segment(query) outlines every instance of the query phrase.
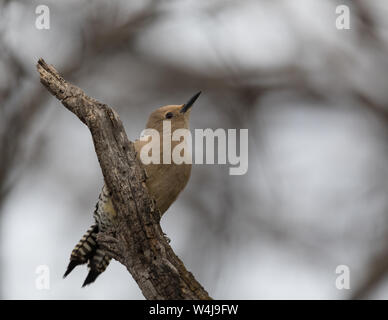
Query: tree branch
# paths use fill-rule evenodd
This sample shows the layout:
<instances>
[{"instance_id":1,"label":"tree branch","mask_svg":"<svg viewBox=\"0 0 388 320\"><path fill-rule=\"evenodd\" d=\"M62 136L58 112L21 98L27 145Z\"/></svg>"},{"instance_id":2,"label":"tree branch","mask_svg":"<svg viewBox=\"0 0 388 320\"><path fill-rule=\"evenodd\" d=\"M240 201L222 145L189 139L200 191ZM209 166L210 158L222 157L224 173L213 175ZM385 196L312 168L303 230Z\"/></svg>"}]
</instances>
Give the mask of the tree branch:
<instances>
[{"instance_id":1,"label":"tree branch","mask_svg":"<svg viewBox=\"0 0 388 320\"><path fill-rule=\"evenodd\" d=\"M165 239L159 223L160 215L153 200L148 193L145 183L146 176L137 160L133 143L128 139L121 121L116 112L107 106L88 96L79 88L65 81L53 67L46 64L43 59L39 59L37 66L41 83L70 111L76 115L90 130L97 155L106 184L113 195L113 203L118 215L117 224L110 230L100 235L98 239L100 245L104 247L111 256L126 266L147 299L211 299L206 291L194 277L185 267L181 260L177 257Z\"/></svg>"}]
</instances>

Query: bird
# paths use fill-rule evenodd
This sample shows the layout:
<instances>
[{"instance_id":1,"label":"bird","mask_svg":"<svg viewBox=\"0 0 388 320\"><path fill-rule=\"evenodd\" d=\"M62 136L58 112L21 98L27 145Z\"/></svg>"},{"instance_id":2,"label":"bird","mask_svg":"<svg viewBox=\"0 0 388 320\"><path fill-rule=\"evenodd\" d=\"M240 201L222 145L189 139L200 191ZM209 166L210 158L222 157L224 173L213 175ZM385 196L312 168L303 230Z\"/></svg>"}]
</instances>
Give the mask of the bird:
<instances>
[{"instance_id":1,"label":"bird","mask_svg":"<svg viewBox=\"0 0 388 320\"><path fill-rule=\"evenodd\" d=\"M110 263L111 259L108 255L98 243L97 238L98 233L106 231L114 222L117 216L112 200L112 194L105 183L104 184L98 198L93 215L94 223L87 231L71 252L70 261L63 277L68 276L73 269L78 266L86 263L89 271L82 287L84 287L94 282L100 274L104 272ZM162 216L174 202L187 184L191 174L191 163L186 163L176 164L173 160L168 163L150 163L146 165L140 160L139 162L146 174L146 186L151 197L155 200L155 204ZM159 144L163 145L163 121L169 121L171 125L171 132L177 129L189 129L189 123L191 108L201 93L201 91L190 98L187 103L180 105L167 105L159 108L151 113L146 124L146 129L156 129L160 136ZM135 140L134 144L138 159L140 159L141 148L148 143L146 139ZM181 141L171 141L171 149L180 142ZM160 155L163 160L163 147L160 145Z\"/></svg>"}]
</instances>

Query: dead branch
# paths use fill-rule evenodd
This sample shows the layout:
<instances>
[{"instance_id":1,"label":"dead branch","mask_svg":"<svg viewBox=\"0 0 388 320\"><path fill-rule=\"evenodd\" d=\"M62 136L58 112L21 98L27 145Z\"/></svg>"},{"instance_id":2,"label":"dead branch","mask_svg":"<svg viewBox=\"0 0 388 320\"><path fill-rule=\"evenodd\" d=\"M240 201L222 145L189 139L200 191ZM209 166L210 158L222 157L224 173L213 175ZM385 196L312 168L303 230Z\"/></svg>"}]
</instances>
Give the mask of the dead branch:
<instances>
[{"instance_id":1,"label":"dead branch","mask_svg":"<svg viewBox=\"0 0 388 320\"><path fill-rule=\"evenodd\" d=\"M70 111L76 115L88 127L91 132L95 149L106 184L113 194L113 202L118 215L118 221L115 227L99 237L99 243L106 248L113 258L126 266L147 299L211 299L206 291L190 272L188 272L181 260L177 257L166 241L159 223L159 213L145 186L145 175L136 158L136 154L133 143L128 139L121 121L116 112L109 107L88 96L79 88L65 81L55 69L40 59L37 65L41 83Z\"/></svg>"}]
</instances>

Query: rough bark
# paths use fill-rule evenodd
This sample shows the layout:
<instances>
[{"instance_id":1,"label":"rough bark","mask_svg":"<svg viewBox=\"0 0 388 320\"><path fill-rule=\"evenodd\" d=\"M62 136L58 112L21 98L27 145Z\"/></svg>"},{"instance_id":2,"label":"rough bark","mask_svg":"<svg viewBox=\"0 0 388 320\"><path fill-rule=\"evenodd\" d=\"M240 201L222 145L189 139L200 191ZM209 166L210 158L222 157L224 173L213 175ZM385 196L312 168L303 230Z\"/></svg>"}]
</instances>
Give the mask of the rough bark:
<instances>
[{"instance_id":1,"label":"rough bark","mask_svg":"<svg viewBox=\"0 0 388 320\"><path fill-rule=\"evenodd\" d=\"M65 81L55 69L40 59L37 65L41 83L70 111L76 115L90 130L97 155L106 184L113 194L113 203L118 215L117 226L98 236L98 241L109 253L116 260L125 265L141 289L146 299L211 299L206 291L187 269L168 244L159 225L160 216L153 200L148 193L145 183L146 176L137 160L133 143L128 139L121 121L115 111L109 107L88 96L79 88Z\"/></svg>"}]
</instances>

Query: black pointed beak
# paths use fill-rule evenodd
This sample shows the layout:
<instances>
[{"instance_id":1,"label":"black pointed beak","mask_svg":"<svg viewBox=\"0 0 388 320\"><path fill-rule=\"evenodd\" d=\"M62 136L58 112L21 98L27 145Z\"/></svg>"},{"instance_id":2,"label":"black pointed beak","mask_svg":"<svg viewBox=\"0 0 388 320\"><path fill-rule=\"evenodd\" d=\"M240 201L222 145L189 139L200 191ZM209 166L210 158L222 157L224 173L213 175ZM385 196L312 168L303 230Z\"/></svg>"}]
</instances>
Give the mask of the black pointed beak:
<instances>
[{"instance_id":1,"label":"black pointed beak","mask_svg":"<svg viewBox=\"0 0 388 320\"><path fill-rule=\"evenodd\" d=\"M191 97L187 103L183 105L180 111L181 113L185 113L186 112L190 109L201 93L201 91L197 93L192 97Z\"/></svg>"}]
</instances>

